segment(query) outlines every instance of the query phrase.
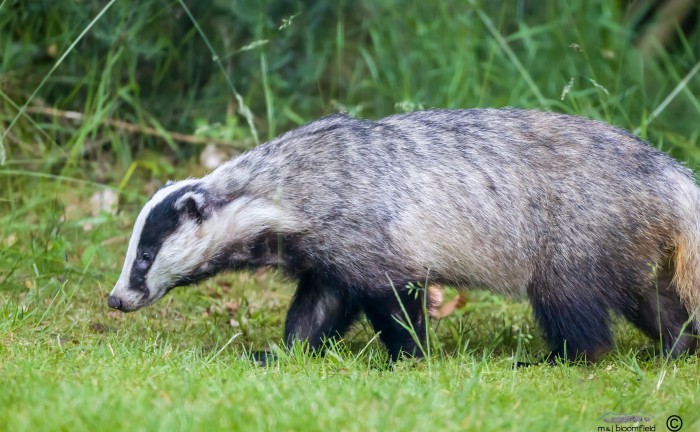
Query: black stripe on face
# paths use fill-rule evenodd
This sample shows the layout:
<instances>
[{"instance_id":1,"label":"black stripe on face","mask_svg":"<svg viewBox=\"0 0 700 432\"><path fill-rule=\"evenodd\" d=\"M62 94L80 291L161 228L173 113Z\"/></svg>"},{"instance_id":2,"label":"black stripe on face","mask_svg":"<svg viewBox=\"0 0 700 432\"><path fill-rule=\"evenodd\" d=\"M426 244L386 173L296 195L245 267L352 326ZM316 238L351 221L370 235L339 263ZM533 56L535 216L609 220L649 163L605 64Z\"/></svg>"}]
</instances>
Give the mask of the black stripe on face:
<instances>
[{"instance_id":1,"label":"black stripe on face","mask_svg":"<svg viewBox=\"0 0 700 432\"><path fill-rule=\"evenodd\" d=\"M181 222L181 212L175 208L176 201L184 194L191 191L204 192L198 185L187 185L173 192L152 208L145 221L138 244L136 255L132 267L129 280L129 288L135 290L143 292L145 297L149 294L146 284L146 276L160 249L165 241L177 228Z\"/></svg>"}]
</instances>

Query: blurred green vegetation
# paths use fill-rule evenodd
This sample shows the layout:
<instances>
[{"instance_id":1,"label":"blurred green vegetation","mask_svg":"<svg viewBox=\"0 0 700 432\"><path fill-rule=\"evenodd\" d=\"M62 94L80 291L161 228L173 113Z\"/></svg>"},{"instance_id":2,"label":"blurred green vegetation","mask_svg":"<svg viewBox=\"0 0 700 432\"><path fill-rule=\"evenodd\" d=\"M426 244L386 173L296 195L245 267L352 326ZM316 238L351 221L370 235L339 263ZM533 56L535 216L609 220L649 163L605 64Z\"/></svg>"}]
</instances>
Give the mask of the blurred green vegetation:
<instances>
[{"instance_id":1,"label":"blurred green vegetation","mask_svg":"<svg viewBox=\"0 0 700 432\"><path fill-rule=\"evenodd\" d=\"M401 2L394 0L368 1L211 0L194 2L147 0L136 3L93 1L65 2L39 1L3 1L0 10L0 121L8 163L22 169L58 172L106 182L118 181L132 161L144 158L145 150L180 160L196 154L202 146L126 131L107 122L114 119L166 131L220 138L241 149L254 144L252 129L240 112L234 88L252 113L252 123L263 141L296 125L339 110L370 118L422 107L456 108L513 106L559 111L601 119L635 131L694 167L700 160L697 144L700 118L700 77L693 76L648 128L649 116L700 61L700 31L685 31L678 25L671 44L657 46L653 56L643 56L633 47L641 28L628 18L632 2L543 0ZM83 122L40 112L47 107L84 114ZM29 99L29 112L8 130L18 111ZM700 14L694 9L687 17L697 21Z\"/></svg>"}]
</instances>

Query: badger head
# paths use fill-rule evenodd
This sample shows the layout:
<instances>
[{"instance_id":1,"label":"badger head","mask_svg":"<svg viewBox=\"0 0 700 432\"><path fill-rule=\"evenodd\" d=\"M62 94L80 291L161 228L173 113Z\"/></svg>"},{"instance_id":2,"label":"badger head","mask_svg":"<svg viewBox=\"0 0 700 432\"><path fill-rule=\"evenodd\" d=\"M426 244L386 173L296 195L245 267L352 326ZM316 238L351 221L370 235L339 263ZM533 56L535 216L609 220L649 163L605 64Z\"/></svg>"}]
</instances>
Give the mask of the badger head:
<instances>
[{"instance_id":1,"label":"badger head","mask_svg":"<svg viewBox=\"0 0 700 432\"><path fill-rule=\"evenodd\" d=\"M127 312L136 310L153 303L175 287L189 284L214 273L212 266L212 253L218 247L212 243L216 240L206 232L211 230L213 208L211 200L205 187L197 180L187 180L180 182L167 184L150 199L140 213L135 223L121 274L108 299L108 306Z\"/></svg>"}]
</instances>

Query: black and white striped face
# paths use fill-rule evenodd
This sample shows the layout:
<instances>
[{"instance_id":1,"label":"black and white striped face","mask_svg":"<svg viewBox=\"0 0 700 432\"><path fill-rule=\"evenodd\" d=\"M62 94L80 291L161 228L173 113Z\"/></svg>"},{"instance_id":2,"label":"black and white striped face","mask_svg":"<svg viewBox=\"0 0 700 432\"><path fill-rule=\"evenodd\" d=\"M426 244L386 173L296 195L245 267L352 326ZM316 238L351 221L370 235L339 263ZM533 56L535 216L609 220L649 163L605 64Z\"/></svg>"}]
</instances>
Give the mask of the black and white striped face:
<instances>
[{"instance_id":1,"label":"black and white striped face","mask_svg":"<svg viewBox=\"0 0 700 432\"><path fill-rule=\"evenodd\" d=\"M211 206L207 199L207 195L199 180L187 180L166 186L158 191L144 207L136 220L121 274L108 299L108 306L127 312L133 311L150 304L159 299L174 287L187 284L201 278L207 271L207 263L209 247L207 237L203 235L204 226L211 215Z\"/></svg>"}]
</instances>

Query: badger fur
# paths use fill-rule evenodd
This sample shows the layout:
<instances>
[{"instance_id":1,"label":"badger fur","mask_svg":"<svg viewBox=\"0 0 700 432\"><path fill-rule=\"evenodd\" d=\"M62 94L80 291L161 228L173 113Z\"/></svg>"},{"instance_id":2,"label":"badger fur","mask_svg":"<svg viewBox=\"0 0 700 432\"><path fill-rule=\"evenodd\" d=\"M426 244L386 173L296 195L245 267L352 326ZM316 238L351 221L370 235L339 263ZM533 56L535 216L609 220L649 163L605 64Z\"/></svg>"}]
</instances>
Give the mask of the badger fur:
<instances>
[{"instance_id":1,"label":"badger fur","mask_svg":"<svg viewBox=\"0 0 700 432\"><path fill-rule=\"evenodd\" d=\"M568 115L513 109L433 110L391 116L374 122L336 114L300 127L233 159L203 178L170 183L155 193L137 217L122 272L108 300L108 306L129 312L153 303L174 287L188 285L223 271L268 265L278 265L299 281L285 324L286 341L306 340L312 348L320 348L324 338L342 335L359 314L364 312L395 360L402 353L419 354L416 341L397 320L405 318L399 299L420 338L425 335L423 301L410 293L407 284L426 281L462 287L485 287L500 293L527 296L554 354L568 359L583 355L593 361L611 347L610 312L620 314L661 344L668 354L675 355L695 349L700 325L700 192L689 170L629 133L606 124Z\"/></svg>"}]
</instances>

